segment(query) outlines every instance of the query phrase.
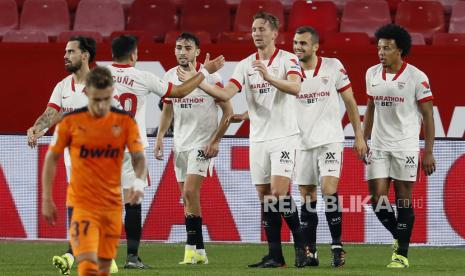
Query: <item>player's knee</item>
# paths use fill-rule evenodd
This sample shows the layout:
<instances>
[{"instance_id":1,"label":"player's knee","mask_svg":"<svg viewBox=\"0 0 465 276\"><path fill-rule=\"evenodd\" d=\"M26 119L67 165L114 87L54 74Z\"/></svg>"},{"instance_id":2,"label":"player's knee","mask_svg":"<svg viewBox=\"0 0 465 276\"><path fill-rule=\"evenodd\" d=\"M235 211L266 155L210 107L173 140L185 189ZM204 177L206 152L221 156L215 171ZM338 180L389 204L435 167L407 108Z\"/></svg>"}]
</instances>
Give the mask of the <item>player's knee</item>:
<instances>
[{"instance_id":1,"label":"player's knee","mask_svg":"<svg viewBox=\"0 0 465 276\"><path fill-rule=\"evenodd\" d=\"M78 267L78 275L81 276L97 276L98 274L98 266L96 262L89 260L86 259L79 262Z\"/></svg>"}]
</instances>

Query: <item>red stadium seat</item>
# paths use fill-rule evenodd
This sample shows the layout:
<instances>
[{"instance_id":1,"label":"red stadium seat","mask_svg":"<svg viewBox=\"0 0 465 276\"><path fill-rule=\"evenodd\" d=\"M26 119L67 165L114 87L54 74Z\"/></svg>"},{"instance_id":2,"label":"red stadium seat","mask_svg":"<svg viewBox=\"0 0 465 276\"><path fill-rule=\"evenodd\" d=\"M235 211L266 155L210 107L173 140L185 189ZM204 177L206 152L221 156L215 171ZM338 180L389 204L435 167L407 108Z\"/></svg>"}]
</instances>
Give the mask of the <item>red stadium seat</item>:
<instances>
[{"instance_id":1,"label":"red stadium seat","mask_svg":"<svg viewBox=\"0 0 465 276\"><path fill-rule=\"evenodd\" d=\"M396 24L403 26L411 32L418 32L423 34L426 40L430 40L435 32L445 32L445 26L444 11L441 3L433 1L413 1L411 2L403 2L399 3L395 19Z\"/></svg>"},{"instance_id":2,"label":"red stadium seat","mask_svg":"<svg viewBox=\"0 0 465 276\"><path fill-rule=\"evenodd\" d=\"M161 41L168 31L177 30L177 23L176 6L169 1L163 0L135 0L129 10L128 23L126 29L129 30L143 30L152 32L156 37L156 39Z\"/></svg>"},{"instance_id":3,"label":"red stadium seat","mask_svg":"<svg viewBox=\"0 0 465 276\"><path fill-rule=\"evenodd\" d=\"M341 32L364 32L373 38L376 30L383 25L391 23L391 19L389 11L389 7L387 3L383 1L362 0L360 1L350 1L346 3L341 21Z\"/></svg>"},{"instance_id":4,"label":"red stadium seat","mask_svg":"<svg viewBox=\"0 0 465 276\"><path fill-rule=\"evenodd\" d=\"M199 38L201 45L206 44L211 44L212 42L211 36L209 32L203 31L199 31L197 32L193 32L193 34L197 36ZM175 44L176 42L176 38L183 32L179 31L171 31L166 34L164 42L166 44Z\"/></svg>"},{"instance_id":5,"label":"red stadium seat","mask_svg":"<svg viewBox=\"0 0 465 276\"><path fill-rule=\"evenodd\" d=\"M400 2L406 2L410 0L387 0L390 10L390 12L394 15L397 10L397 8Z\"/></svg>"},{"instance_id":6,"label":"red stadium seat","mask_svg":"<svg viewBox=\"0 0 465 276\"><path fill-rule=\"evenodd\" d=\"M342 12L344 8L346 3L352 0L313 0L313 2L322 2L327 1L325 2L329 1L333 2L336 6L338 10L338 11Z\"/></svg>"},{"instance_id":7,"label":"red stadium seat","mask_svg":"<svg viewBox=\"0 0 465 276\"><path fill-rule=\"evenodd\" d=\"M113 31L120 31L124 30L125 23L124 20L124 15L122 6L118 1L112 0L81 0L76 11L74 30L79 31L96 31L101 33L103 37L109 37Z\"/></svg>"},{"instance_id":8,"label":"red stadium seat","mask_svg":"<svg viewBox=\"0 0 465 276\"><path fill-rule=\"evenodd\" d=\"M15 0L0 0L0 8L1 12L0 21L0 36L2 36L7 32L11 30L16 29L18 25L18 15L17 8Z\"/></svg>"},{"instance_id":9,"label":"red stadium seat","mask_svg":"<svg viewBox=\"0 0 465 276\"><path fill-rule=\"evenodd\" d=\"M426 45L425 39L423 35L424 34L411 32L410 34L412 41L412 45Z\"/></svg>"},{"instance_id":10,"label":"red stadium seat","mask_svg":"<svg viewBox=\"0 0 465 276\"><path fill-rule=\"evenodd\" d=\"M295 33L283 32L279 32L276 41L275 40L276 45L293 45L293 40Z\"/></svg>"},{"instance_id":11,"label":"red stadium seat","mask_svg":"<svg viewBox=\"0 0 465 276\"><path fill-rule=\"evenodd\" d=\"M112 34L110 36L110 41L111 41L116 37L123 35L131 35L137 37L139 43L153 43L154 41L155 36L153 33L145 31L129 30L125 31L118 31L112 32Z\"/></svg>"},{"instance_id":12,"label":"red stadium seat","mask_svg":"<svg viewBox=\"0 0 465 276\"><path fill-rule=\"evenodd\" d=\"M206 31L210 33L212 37L216 37L221 32L230 31L231 16L229 7L224 0L190 0L184 2L182 6L182 14L180 22L180 29L184 31Z\"/></svg>"},{"instance_id":13,"label":"red stadium seat","mask_svg":"<svg viewBox=\"0 0 465 276\"><path fill-rule=\"evenodd\" d=\"M278 0L250 0L246 1L242 1L239 5L236 14L233 28L235 32L250 32L254 16L256 12L261 11L265 11L277 16L280 22L280 30L284 30L285 21L284 18L284 9L282 3Z\"/></svg>"},{"instance_id":14,"label":"red stadium seat","mask_svg":"<svg viewBox=\"0 0 465 276\"><path fill-rule=\"evenodd\" d=\"M73 31L66 31L59 34L56 42L61 43L66 42L73 36L85 36L93 38L98 43L102 43L103 41L103 39L100 33L99 32Z\"/></svg>"},{"instance_id":15,"label":"red stadium seat","mask_svg":"<svg viewBox=\"0 0 465 276\"><path fill-rule=\"evenodd\" d=\"M465 33L465 1L463 1L458 3L453 7L451 16L450 21L449 29L449 33Z\"/></svg>"},{"instance_id":16,"label":"red stadium seat","mask_svg":"<svg viewBox=\"0 0 465 276\"><path fill-rule=\"evenodd\" d=\"M454 34L446 33L436 33L435 35L434 33L432 44L435 45L448 45L446 46L455 45L461 45L461 46L465 45L465 33Z\"/></svg>"},{"instance_id":17,"label":"red stadium seat","mask_svg":"<svg viewBox=\"0 0 465 276\"><path fill-rule=\"evenodd\" d=\"M446 14L450 14L453 6L457 3L461 1L459 0L433 0L433 1L437 1L441 3L443 6L444 10ZM413 1L430 1L432 0L410 0Z\"/></svg>"},{"instance_id":18,"label":"red stadium seat","mask_svg":"<svg viewBox=\"0 0 465 276\"><path fill-rule=\"evenodd\" d=\"M55 37L62 32L70 29L70 20L68 6L65 0L26 0L23 5L20 21L20 30L39 31L45 32L49 36Z\"/></svg>"},{"instance_id":19,"label":"red stadium seat","mask_svg":"<svg viewBox=\"0 0 465 276\"><path fill-rule=\"evenodd\" d=\"M298 0L293 3L291 8L288 23L288 32L294 32L299 27L303 25L308 25L313 27L319 32L322 39L323 40L325 33L337 32L339 29L339 24L337 14L337 9L335 4L331 2L320 2L308 3L302 0Z\"/></svg>"},{"instance_id":20,"label":"red stadium seat","mask_svg":"<svg viewBox=\"0 0 465 276\"><path fill-rule=\"evenodd\" d=\"M243 44L252 44L253 42L252 36L250 32L223 32L219 34L217 39L217 43L222 44L236 43Z\"/></svg>"},{"instance_id":21,"label":"red stadium seat","mask_svg":"<svg viewBox=\"0 0 465 276\"><path fill-rule=\"evenodd\" d=\"M351 33L333 33L328 35L325 40L324 45L326 46L328 45L340 47L343 46L365 46L370 45L370 38L367 33L363 32L355 32Z\"/></svg>"},{"instance_id":22,"label":"red stadium seat","mask_svg":"<svg viewBox=\"0 0 465 276\"><path fill-rule=\"evenodd\" d=\"M49 42L47 34L41 31L19 30L13 30L8 32L4 35L2 42L20 43L47 43Z\"/></svg>"}]
</instances>

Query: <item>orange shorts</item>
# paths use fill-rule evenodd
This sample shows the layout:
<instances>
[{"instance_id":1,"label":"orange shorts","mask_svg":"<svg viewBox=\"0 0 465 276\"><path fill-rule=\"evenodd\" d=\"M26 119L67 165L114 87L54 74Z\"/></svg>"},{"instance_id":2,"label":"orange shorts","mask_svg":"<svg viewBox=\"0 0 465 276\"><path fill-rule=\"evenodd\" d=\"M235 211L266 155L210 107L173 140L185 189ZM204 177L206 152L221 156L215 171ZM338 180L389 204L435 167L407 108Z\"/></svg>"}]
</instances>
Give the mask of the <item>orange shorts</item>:
<instances>
[{"instance_id":1,"label":"orange shorts","mask_svg":"<svg viewBox=\"0 0 465 276\"><path fill-rule=\"evenodd\" d=\"M122 225L122 208L118 208L117 210L104 210L106 211L89 210L81 208L74 208L70 226L70 241L75 257L82 253L93 252L97 253L97 258L114 259L116 256L120 240Z\"/></svg>"}]
</instances>

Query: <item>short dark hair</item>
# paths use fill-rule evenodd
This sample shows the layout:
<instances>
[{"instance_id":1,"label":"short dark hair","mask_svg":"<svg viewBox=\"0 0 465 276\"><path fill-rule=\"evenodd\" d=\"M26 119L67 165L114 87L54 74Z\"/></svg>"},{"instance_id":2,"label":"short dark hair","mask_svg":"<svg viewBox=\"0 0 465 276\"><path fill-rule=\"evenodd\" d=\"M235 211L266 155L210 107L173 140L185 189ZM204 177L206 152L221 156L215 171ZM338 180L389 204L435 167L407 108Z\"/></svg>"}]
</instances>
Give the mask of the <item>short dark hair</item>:
<instances>
[{"instance_id":1,"label":"short dark hair","mask_svg":"<svg viewBox=\"0 0 465 276\"><path fill-rule=\"evenodd\" d=\"M259 19L263 19L268 22L273 30L279 30L280 24L279 20L277 17L270 13L262 11L260 11L256 13L253 18L254 20Z\"/></svg>"},{"instance_id":2,"label":"short dark hair","mask_svg":"<svg viewBox=\"0 0 465 276\"><path fill-rule=\"evenodd\" d=\"M183 32L176 38L176 42L182 40L193 41L197 48L201 47L200 46L200 42L199 38L195 35L191 33L187 32Z\"/></svg>"},{"instance_id":3,"label":"short dark hair","mask_svg":"<svg viewBox=\"0 0 465 276\"><path fill-rule=\"evenodd\" d=\"M97 66L94 68L87 74L86 79L86 87L94 87L98 89L104 89L108 87L113 86L113 78L109 69L106 68L101 66Z\"/></svg>"},{"instance_id":4,"label":"short dark hair","mask_svg":"<svg viewBox=\"0 0 465 276\"><path fill-rule=\"evenodd\" d=\"M313 43L319 43L320 37L318 32L313 28L309 26L302 26L298 28L297 28L295 32L298 34L310 33L312 37L311 38Z\"/></svg>"},{"instance_id":5,"label":"short dark hair","mask_svg":"<svg viewBox=\"0 0 465 276\"><path fill-rule=\"evenodd\" d=\"M138 40L136 36L130 35L120 35L122 36L115 37L112 42L112 53L113 59L119 61L128 59L132 53L136 50Z\"/></svg>"},{"instance_id":6,"label":"short dark hair","mask_svg":"<svg viewBox=\"0 0 465 276\"><path fill-rule=\"evenodd\" d=\"M96 54L96 42L94 38L83 36L73 36L69 38L68 42L75 41L77 41L79 45L78 48L83 52L88 52L89 54L89 64L90 64L94 61Z\"/></svg>"},{"instance_id":7,"label":"short dark hair","mask_svg":"<svg viewBox=\"0 0 465 276\"><path fill-rule=\"evenodd\" d=\"M379 28L375 33L375 37L377 42L381 39L391 39L395 40L396 45L401 51L401 56L403 57L409 54L412 44L411 37L407 30L400 26L395 24L388 24Z\"/></svg>"}]
</instances>

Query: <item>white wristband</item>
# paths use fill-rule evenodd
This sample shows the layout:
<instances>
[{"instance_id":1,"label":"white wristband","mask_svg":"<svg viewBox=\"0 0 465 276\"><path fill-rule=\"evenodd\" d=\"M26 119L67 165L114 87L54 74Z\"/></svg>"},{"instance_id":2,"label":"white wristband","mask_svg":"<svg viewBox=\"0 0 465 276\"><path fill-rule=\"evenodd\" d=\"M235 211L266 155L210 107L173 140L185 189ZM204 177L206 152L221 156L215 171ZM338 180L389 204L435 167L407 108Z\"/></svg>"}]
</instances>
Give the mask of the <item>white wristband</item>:
<instances>
[{"instance_id":1,"label":"white wristband","mask_svg":"<svg viewBox=\"0 0 465 276\"><path fill-rule=\"evenodd\" d=\"M209 73L205 68L201 68L203 69L199 70L199 73L200 71L203 75L204 73L204 77L207 78L209 74Z\"/></svg>"},{"instance_id":2,"label":"white wristband","mask_svg":"<svg viewBox=\"0 0 465 276\"><path fill-rule=\"evenodd\" d=\"M145 188L145 181L139 178L138 179L137 177L133 183L133 187L134 191L138 191L143 192L144 186Z\"/></svg>"}]
</instances>

